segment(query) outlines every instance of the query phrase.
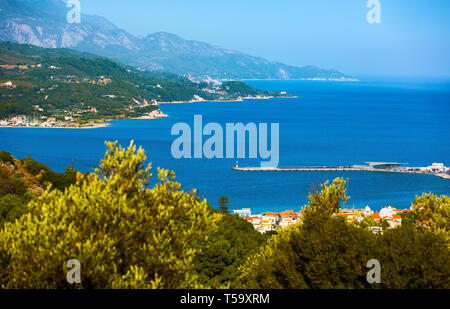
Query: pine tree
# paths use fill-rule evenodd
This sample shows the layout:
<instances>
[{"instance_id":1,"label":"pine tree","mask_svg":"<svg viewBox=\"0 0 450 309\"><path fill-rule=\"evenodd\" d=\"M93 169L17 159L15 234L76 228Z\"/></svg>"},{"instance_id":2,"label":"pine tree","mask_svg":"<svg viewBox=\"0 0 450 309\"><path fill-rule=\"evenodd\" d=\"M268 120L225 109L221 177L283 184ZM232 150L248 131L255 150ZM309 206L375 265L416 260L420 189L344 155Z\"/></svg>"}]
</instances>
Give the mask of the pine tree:
<instances>
[{"instance_id":1,"label":"pine tree","mask_svg":"<svg viewBox=\"0 0 450 309\"><path fill-rule=\"evenodd\" d=\"M227 197L225 196L223 196L219 198L219 203L218 201L219 207L219 209L224 212L229 212L229 205L230 203Z\"/></svg>"}]
</instances>

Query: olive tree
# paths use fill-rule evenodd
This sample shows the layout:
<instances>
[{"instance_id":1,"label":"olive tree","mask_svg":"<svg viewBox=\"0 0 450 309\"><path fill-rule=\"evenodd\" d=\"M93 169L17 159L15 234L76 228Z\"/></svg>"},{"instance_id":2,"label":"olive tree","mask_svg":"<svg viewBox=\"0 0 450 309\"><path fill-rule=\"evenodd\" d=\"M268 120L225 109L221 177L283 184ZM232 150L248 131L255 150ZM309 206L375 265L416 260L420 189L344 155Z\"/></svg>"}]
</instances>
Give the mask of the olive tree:
<instances>
[{"instance_id":1,"label":"olive tree","mask_svg":"<svg viewBox=\"0 0 450 309\"><path fill-rule=\"evenodd\" d=\"M117 143L107 142L108 149L98 169L84 177L78 174L78 182L63 191L47 189L42 196L29 204L29 212L13 223L7 223L0 233L0 285L5 288L192 288L199 287L192 259L201 251L195 245L214 229L220 215L211 213L207 203L196 196L196 192L186 193L181 190L181 184L175 182L173 172L159 169L158 179L151 188L151 164L144 166L147 158L142 147L137 150L132 141L128 149L121 148ZM66 278L68 260L77 259L81 267L81 284L70 285Z\"/></svg>"}]
</instances>

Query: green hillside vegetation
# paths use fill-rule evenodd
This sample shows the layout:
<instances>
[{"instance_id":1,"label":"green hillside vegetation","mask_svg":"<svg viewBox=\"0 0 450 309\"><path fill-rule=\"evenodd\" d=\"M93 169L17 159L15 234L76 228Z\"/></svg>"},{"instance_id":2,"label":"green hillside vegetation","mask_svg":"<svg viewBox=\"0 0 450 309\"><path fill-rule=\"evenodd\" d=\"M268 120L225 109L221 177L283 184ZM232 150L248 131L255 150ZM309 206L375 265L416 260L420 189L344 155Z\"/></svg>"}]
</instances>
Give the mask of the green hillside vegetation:
<instances>
[{"instance_id":1,"label":"green hillside vegetation","mask_svg":"<svg viewBox=\"0 0 450 309\"><path fill-rule=\"evenodd\" d=\"M221 86L215 86L205 83L196 83L173 74L142 71L102 57L66 49L48 49L27 45L21 45L2 42L0 46L0 82L13 81L14 87L0 87L0 119L20 114L33 115L37 117L54 116L63 120L65 116L77 117L78 120L124 118L141 116L159 108L150 103L180 101L192 101L196 95L206 100L233 100L251 95L272 96L280 94L260 91L240 82L227 83Z\"/></svg>"},{"instance_id":2,"label":"green hillside vegetation","mask_svg":"<svg viewBox=\"0 0 450 309\"><path fill-rule=\"evenodd\" d=\"M27 212L27 204L44 192L44 190L48 185L52 185L52 189L63 190L76 182L76 172L69 167L64 174L54 172L45 165L38 162L30 158L20 160L16 159L8 153L4 151L0 151L0 227L6 222L12 222Z\"/></svg>"}]
</instances>

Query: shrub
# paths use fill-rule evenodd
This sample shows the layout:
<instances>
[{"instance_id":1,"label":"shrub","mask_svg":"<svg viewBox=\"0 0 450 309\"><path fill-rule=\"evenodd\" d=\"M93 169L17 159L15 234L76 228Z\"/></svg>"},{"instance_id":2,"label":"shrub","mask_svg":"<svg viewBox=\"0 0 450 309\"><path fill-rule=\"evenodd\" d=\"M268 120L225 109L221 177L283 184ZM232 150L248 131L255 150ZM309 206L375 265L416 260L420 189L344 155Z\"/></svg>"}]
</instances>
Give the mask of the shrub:
<instances>
[{"instance_id":1,"label":"shrub","mask_svg":"<svg viewBox=\"0 0 450 309\"><path fill-rule=\"evenodd\" d=\"M76 179L76 171L71 169L70 167L66 168L65 174L53 172L49 167L30 158L20 160L23 166L28 172L34 176L39 176L39 183L44 186L50 182L54 188L62 191L66 188L75 183Z\"/></svg>"},{"instance_id":2,"label":"shrub","mask_svg":"<svg viewBox=\"0 0 450 309\"><path fill-rule=\"evenodd\" d=\"M14 157L13 159L12 155L7 152L3 151L0 151L0 161L4 161L2 162L15 166Z\"/></svg>"},{"instance_id":3,"label":"shrub","mask_svg":"<svg viewBox=\"0 0 450 309\"><path fill-rule=\"evenodd\" d=\"M71 287L66 280L66 262L75 258L81 262L82 283L74 287L83 288L192 288L199 287L192 259L201 251L195 244L202 240L215 226L218 216L210 212L207 202L199 199L194 192L190 194L180 191L181 185L174 181L174 172L159 170L158 180L152 189L148 188L151 175L150 166L144 167L146 159L143 149L136 150L132 143L127 151L116 144L107 142L108 150L100 166L95 172L80 180L63 192L56 190L48 190L37 200L29 204L29 212L13 223L7 223L0 233L0 256L5 266L0 272L0 283L5 288L66 288Z\"/></svg>"},{"instance_id":4,"label":"shrub","mask_svg":"<svg viewBox=\"0 0 450 309\"><path fill-rule=\"evenodd\" d=\"M229 286L234 288L240 273L239 268L251 254L254 254L266 241L265 236L254 229L253 225L240 218L239 216L223 213L223 211L219 211L222 215L222 219L219 221L217 230L209 234L207 242L200 244L204 249L195 259L196 269L203 283L214 288L220 288Z\"/></svg>"},{"instance_id":5,"label":"shrub","mask_svg":"<svg viewBox=\"0 0 450 309\"><path fill-rule=\"evenodd\" d=\"M379 241L377 248L379 249L379 259L382 267L381 288L398 289L425 289L450 288L450 266L449 262L450 254L447 244L444 237L422 230L415 230L409 227L403 227L385 231L383 236Z\"/></svg>"},{"instance_id":6,"label":"shrub","mask_svg":"<svg viewBox=\"0 0 450 309\"><path fill-rule=\"evenodd\" d=\"M7 178L0 178L0 196L4 195L13 194L20 196L24 195L27 191L27 187L23 181L14 177L6 179Z\"/></svg>"}]
</instances>

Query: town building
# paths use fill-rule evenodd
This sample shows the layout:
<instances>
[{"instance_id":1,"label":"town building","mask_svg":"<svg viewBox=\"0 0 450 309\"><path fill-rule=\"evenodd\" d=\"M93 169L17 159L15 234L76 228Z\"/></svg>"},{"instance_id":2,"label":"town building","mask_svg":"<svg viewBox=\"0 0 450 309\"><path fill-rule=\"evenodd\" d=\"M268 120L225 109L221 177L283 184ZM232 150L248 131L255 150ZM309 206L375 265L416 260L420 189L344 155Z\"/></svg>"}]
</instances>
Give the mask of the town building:
<instances>
[{"instance_id":1,"label":"town building","mask_svg":"<svg viewBox=\"0 0 450 309\"><path fill-rule=\"evenodd\" d=\"M389 206L380 210L380 212L375 213L371 216L377 222L385 221L389 224L390 228L394 228L401 225L402 223L402 219L400 215L399 214L405 211L401 210Z\"/></svg>"},{"instance_id":2,"label":"town building","mask_svg":"<svg viewBox=\"0 0 450 309\"><path fill-rule=\"evenodd\" d=\"M12 117L10 121L12 125L17 126L26 125L28 123L27 118L25 115L19 115L19 116Z\"/></svg>"},{"instance_id":3,"label":"town building","mask_svg":"<svg viewBox=\"0 0 450 309\"><path fill-rule=\"evenodd\" d=\"M255 230L260 231L261 229L261 225L262 221L260 216L251 216L253 217L249 217L245 218L246 221L252 224Z\"/></svg>"},{"instance_id":4,"label":"town building","mask_svg":"<svg viewBox=\"0 0 450 309\"><path fill-rule=\"evenodd\" d=\"M447 172L448 168L442 163L434 163L430 166L429 165L426 169L430 172L433 173L443 173Z\"/></svg>"},{"instance_id":5,"label":"town building","mask_svg":"<svg viewBox=\"0 0 450 309\"><path fill-rule=\"evenodd\" d=\"M260 231L263 233L276 230L276 228L280 220L279 215L273 212L266 212L261 215L261 226Z\"/></svg>"},{"instance_id":6,"label":"town building","mask_svg":"<svg viewBox=\"0 0 450 309\"><path fill-rule=\"evenodd\" d=\"M300 222L304 212L295 213L292 209L278 213L270 212L263 213L258 215L249 216L245 218L246 221L252 224L255 229L256 230L262 233L266 233L272 231L274 231L278 228L283 228L283 229L296 224ZM243 212L235 213L238 214Z\"/></svg>"},{"instance_id":7,"label":"town building","mask_svg":"<svg viewBox=\"0 0 450 309\"><path fill-rule=\"evenodd\" d=\"M238 217L244 218L244 219L248 217L249 217L253 216L251 214L251 209L249 208L243 208L245 209L237 210L233 210L233 214L236 214L240 216Z\"/></svg>"},{"instance_id":8,"label":"town building","mask_svg":"<svg viewBox=\"0 0 450 309\"><path fill-rule=\"evenodd\" d=\"M279 213L279 225L281 228L285 228L292 225L297 224L300 220L300 216L297 214L292 210L288 210Z\"/></svg>"},{"instance_id":9,"label":"town building","mask_svg":"<svg viewBox=\"0 0 450 309\"><path fill-rule=\"evenodd\" d=\"M304 214L303 211L297 212L290 210L283 211L279 213L271 212L267 212L256 215L251 215L251 210L248 208L240 210L234 210L233 213L243 218L248 222L252 224L255 229L261 233L265 233L276 230L280 228L282 229L301 223ZM355 209L347 208L341 209L339 214L335 214L335 216L342 216L350 223L359 223L366 217L370 216L378 223L385 221L389 224L389 228L394 228L402 225L401 213L407 212L413 210L402 210L389 206L385 207L378 212L374 212L368 205L363 209ZM368 228L374 232L382 232L382 228L378 226L373 226Z\"/></svg>"}]
</instances>

